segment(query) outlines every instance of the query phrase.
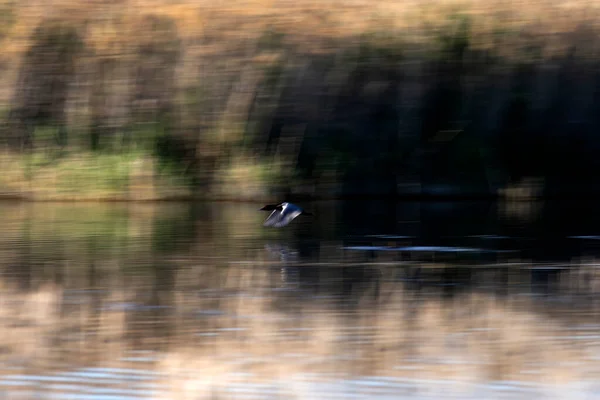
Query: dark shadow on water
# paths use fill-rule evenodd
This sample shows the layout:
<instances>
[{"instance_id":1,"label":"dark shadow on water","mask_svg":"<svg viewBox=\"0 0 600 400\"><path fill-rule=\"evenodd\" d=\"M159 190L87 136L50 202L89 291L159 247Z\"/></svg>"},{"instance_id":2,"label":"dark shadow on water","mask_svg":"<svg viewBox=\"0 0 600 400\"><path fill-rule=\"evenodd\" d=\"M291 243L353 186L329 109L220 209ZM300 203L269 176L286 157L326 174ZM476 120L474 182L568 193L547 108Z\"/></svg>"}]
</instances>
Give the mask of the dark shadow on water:
<instances>
[{"instance_id":1,"label":"dark shadow on water","mask_svg":"<svg viewBox=\"0 0 600 400\"><path fill-rule=\"evenodd\" d=\"M74 211L65 206L49 205L25 206L21 205L3 206L3 214L8 218L0 241L3 275L9 279L17 279L23 289L46 279L62 284L66 276L81 275L87 288L105 288L111 280L133 282L141 276L149 283L142 303L158 306L156 319L164 318L173 302L177 276L183 271L211 267L223 271L240 268L239 261L259 270L264 262L280 273L280 285L300 291L305 295L333 295L346 297L375 296L384 280L402 280L408 289L438 288L447 295L475 289L498 293L507 292L513 268L521 269L529 289L552 288L565 267L582 256L595 257L600 250L600 217L592 202L567 203L429 202L346 201L313 203L306 206L316 213L312 219L298 219L283 229L269 229L262 226L263 215L251 204L184 203L146 206L125 205L80 206ZM492 278L480 280L485 268L493 270ZM533 269L535 265L549 263L555 266Z\"/></svg>"}]
</instances>

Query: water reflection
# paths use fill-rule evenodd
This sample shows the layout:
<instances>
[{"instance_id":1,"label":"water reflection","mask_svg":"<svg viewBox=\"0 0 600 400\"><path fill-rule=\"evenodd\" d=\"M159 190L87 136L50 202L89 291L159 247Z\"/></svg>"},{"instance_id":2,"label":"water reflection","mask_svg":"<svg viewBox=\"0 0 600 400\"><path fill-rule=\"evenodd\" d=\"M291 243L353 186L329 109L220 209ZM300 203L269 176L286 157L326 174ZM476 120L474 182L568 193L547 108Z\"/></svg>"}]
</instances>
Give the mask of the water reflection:
<instances>
[{"instance_id":1,"label":"water reflection","mask_svg":"<svg viewBox=\"0 0 600 400\"><path fill-rule=\"evenodd\" d=\"M505 218L500 204L322 202L311 207L319 217L278 230L262 228L262 216L253 204L171 203L158 205L2 204L0 235L0 318L4 326L0 342L1 390L7 397L112 398L251 398L291 397L320 398L392 398L501 398L508 389L518 398L562 393L588 395L597 392L600 360L599 311L600 268L595 259L598 249L594 226L600 226L586 206L544 205L528 223Z\"/></svg>"}]
</instances>

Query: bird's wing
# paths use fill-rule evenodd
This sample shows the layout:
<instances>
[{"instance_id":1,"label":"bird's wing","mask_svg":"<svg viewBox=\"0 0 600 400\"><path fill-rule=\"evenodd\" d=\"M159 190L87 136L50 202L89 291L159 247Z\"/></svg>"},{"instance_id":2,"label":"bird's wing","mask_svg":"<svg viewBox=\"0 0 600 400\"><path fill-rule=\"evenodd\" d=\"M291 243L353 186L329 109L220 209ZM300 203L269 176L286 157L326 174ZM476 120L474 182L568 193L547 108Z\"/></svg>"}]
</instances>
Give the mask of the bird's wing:
<instances>
[{"instance_id":1,"label":"bird's wing","mask_svg":"<svg viewBox=\"0 0 600 400\"><path fill-rule=\"evenodd\" d=\"M283 213L280 214L280 216L277 221L273 223L272 227L282 227L287 225L294 219L301 214L301 211L297 210L293 210L295 211L290 211Z\"/></svg>"},{"instance_id":2,"label":"bird's wing","mask_svg":"<svg viewBox=\"0 0 600 400\"><path fill-rule=\"evenodd\" d=\"M298 210L289 211L284 209L283 211L277 210L273 211L265 221L263 225L267 227L274 227L279 228L287 225L294 219L302 212Z\"/></svg>"},{"instance_id":3,"label":"bird's wing","mask_svg":"<svg viewBox=\"0 0 600 400\"><path fill-rule=\"evenodd\" d=\"M266 218L263 224L265 226L273 226L281 220L282 213L281 210L276 209Z\"/></svg>"}]
</instances>

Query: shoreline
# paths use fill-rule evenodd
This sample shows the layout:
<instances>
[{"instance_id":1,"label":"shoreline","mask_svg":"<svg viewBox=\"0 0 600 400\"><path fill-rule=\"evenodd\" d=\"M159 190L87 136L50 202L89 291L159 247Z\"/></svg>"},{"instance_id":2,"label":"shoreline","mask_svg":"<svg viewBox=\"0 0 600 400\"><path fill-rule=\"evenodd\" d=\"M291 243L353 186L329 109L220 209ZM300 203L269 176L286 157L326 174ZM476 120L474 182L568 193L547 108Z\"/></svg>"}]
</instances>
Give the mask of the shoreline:
<instances>
[{"instance_id":1,"label":"shoreline","mask_svg":"<svg viewBox=\"0 0 600 400\"><path fill-rule=\"evenodd\" d=\"M569 201L579 200L582 195L575 193L573 194L536 196L532 197L517 197L511 198L501 195L426 195L369 195L315 196L292 195L288 201L297 202L342 201L383 201L406 202L494 202L507 201L518 202ZM249 204L283 200L276 196L260 198L241 198L201 196L169 196L143 199L106 197L75 198L66 196L53 198L43 198L20 195L8 195L0 194L0 203L12 202L29 203L147 203L180 203L203 202L226 203L245 203ZM585 194L585 200L600 199L600 193Z\"/></svg>"}]
</instances>

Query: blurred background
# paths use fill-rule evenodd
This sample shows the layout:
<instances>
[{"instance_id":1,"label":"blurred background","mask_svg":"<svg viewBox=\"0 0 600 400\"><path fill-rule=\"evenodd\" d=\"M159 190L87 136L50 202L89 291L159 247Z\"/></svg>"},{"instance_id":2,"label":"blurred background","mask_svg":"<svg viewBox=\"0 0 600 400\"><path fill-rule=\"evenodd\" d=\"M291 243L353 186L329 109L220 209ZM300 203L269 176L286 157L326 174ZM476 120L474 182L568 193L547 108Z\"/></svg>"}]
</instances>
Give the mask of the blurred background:
<instances>
[{"instance_id":1,"label":"blurred background","mask_svg":"<svg viewBox=\"0 0 600 400\"><path fill-rule=\"evenodd\" d=\"M0 0L0 397L10 399L323 399L344 398L457 399L594 398L600 396L600 217L596 211L600 181L600 1L357 0L235 0L225 1L189 0ZM265 228L259 207L290 200L314 214L282 229Z\"/></svg>"}]
</instances>

